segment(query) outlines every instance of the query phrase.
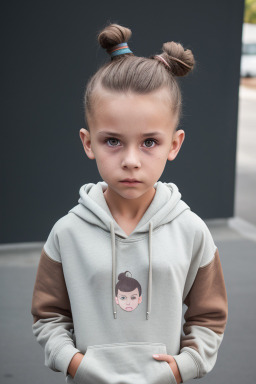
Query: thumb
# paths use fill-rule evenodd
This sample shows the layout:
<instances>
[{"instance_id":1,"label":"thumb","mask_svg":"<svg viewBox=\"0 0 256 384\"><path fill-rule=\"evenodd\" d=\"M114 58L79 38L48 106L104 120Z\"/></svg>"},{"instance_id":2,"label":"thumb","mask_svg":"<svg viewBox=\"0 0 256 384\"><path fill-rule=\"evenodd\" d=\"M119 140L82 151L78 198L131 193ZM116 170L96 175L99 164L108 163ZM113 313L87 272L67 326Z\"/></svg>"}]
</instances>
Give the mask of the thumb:
<instances>
[{"instance_id":1,"label":"thumb","mask_svg":"<svg viewBox=\"0 0 256 384\"><path fill-rule=\"evenodd\" d=\"M154 354L152 355L155 359L159 360L163 360L169 363L171 363L174 359L171 355L165 354Z\"/></svg>"},{"instance_id":2,"label":"thumb","mask_svg":"<svg viewBox=\"0 0 256 384\"><path fill-rule=\"evenodd\" d=\"M169 356L166 354L153 354L153 357L157 359L158 360L167 360Z\"/></svg>"}]
</instances>

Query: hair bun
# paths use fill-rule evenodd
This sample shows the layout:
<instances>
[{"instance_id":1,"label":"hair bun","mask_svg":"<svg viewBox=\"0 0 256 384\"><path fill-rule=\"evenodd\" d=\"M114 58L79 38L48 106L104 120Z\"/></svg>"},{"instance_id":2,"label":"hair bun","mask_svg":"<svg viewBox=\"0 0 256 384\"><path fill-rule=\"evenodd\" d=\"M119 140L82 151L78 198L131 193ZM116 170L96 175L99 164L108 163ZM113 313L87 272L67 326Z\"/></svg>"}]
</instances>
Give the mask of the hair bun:
<instances>
[{"instance_id":1,"label":"hair bun","mask_svg":"<svg viewBox=\"0 0 256 384\"><path fill-rule=\"evenodd\" d=\"M99 32L98 37L98 41L102 48L108 50L112 49L115 45L126 42L129 40L132 34L131 30L128 28L121 26L117 24L111 24L109 25Z\"/></svg>"},{"instance_id":2,"label":"hair bun","mask_svg":"<svg viewBox=\"0 0 256 384\"><path fill-rule=\"evenodd\" d=\"M184 47L179 43L178 43L171 41L173 42L168 42L164 43L162 49L164 53L162 55L169 65L172 73L176 76L184 76L188 74L194 67L195 63L194 57L192 51L188 49L184 49Z\"/></svg>"},{"instance_id":3,"label":"hair bun","mask_svg":"<svg viewBox=\"0 0 256 384\"><path fill-rule=\"evenodd\" d=\"M132 277L130 276L127 276L126 273L129 272L130 275L131 275L131 272L129 271L125 271L125 272L119 274L118 276L118 280L123 280L128 278L126 277Z\"/></svg>"}]
</instances>

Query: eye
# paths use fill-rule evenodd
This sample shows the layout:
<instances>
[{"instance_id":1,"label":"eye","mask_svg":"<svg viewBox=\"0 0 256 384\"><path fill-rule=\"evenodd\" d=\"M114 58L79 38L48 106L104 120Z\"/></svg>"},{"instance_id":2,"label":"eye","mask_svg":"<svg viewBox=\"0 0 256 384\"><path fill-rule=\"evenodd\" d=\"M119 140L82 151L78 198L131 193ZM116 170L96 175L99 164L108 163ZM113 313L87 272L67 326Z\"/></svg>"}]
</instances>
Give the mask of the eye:
<instances>
[{"instance_id":1,"label":"eye","mask_svg":"<svg viewBox=\"0 0 256 384\"><path fill-rule=\"evenodd\" d=\"M154 147L157 143L158 142L154 139L146 139L144 142L146 147L149 148Z\"/></svg>"},{"instance_id":2,"label":"eye","mask_svg":"<svg viewBox=\"0 0 256 384\"><path fill-rule=\"evenodd\" d=\"M116 144L120 141L118 139L114 138L109 138L105 140L110 147L114 147L118 145Z\"/></svg>"}]
</instances>

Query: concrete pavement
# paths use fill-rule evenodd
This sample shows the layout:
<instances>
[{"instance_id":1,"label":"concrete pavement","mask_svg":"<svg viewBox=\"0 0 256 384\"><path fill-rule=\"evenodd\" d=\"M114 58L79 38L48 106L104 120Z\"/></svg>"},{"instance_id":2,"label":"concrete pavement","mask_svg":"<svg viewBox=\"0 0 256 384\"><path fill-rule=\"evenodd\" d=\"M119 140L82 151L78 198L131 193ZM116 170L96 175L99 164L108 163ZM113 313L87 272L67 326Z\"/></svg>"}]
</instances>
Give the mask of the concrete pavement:
<instances>
[{"instance_id":1,"label":"concrete pavement","mask_svg":"<svg viewBox=\"0 0 256 384\"><path fill-rule=\"evenodd\" d=\"M244 83L248 86L240 86L239 95L238 127L237 154L236 175L235 198L235 216L239 217L255 225L256 225L256 156L256 79L248 79Z\"/></svg>"}]
</instances>

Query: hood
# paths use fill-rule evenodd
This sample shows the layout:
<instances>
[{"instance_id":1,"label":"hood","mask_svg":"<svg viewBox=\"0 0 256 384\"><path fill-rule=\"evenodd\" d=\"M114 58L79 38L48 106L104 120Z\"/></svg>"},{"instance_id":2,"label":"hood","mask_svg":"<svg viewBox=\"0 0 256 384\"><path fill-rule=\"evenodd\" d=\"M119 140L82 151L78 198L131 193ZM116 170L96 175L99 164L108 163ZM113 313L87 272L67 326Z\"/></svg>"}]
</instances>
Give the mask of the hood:
<instances>
[{"instance_id":1,"label":"hood","mask_svg":"<svg viewBox=\"0 0 256 384\"><path fill-rule=\"evenodd\" d=\"M112 264L112 289L113 315L116 320L117 314L115 298L116 274L116 266L115 235L125 239L129 237L135 239L143 234L148 233L148 242L149 262L147 306L146 318L149 319L149 315L151 310L152 282L152 237L153 233L158 227L166 224L172 221L184 211L191 208L185 202L181 200L181 194L175 184L158 181L154 186L156 192L152 201L141 219L131 234L127 235L114 219L110 211L103 194L107 187L107 182L101 181L96 184L92 183L85 184L80 188L78 204L69 211L89 223L99 227L111 234Z\"/></svg>"}]
</instances>

